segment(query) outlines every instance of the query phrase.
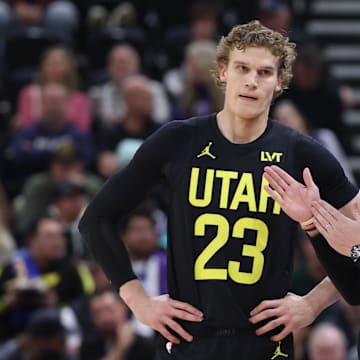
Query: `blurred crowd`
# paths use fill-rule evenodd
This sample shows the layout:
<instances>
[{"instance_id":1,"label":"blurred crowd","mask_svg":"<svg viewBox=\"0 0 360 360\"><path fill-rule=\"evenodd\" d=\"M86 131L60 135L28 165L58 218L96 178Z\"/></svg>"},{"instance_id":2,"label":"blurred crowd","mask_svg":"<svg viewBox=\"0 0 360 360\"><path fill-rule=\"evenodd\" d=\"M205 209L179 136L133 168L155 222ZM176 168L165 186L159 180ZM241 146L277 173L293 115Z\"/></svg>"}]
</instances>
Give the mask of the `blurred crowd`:
<instances>
[{"instance_id":1,"label":"blurred crowd","mask_svg":"<svg viewBox=\"0 0 360 360\"><path fill-rule=\"evenodd\" d=\"M0 335L0 360L74 359L83 360L102 359L151 360L154 355L155 332L135 320L89 252L77 229L78 221L88 201L111 175L125 167L144 140L166 122L219 111L223 104L223 94L212 78L217 40L235 24L257 18L271 29L288 31L298 50L291 87L273 103L272 116L283 123L316 138L338 158L350 179L355 182L346 155L342 118L343 111L354 106L351 88L330 76L320 47L304 30L307 12L296 13L292 1L280 0L238 1L128 1L4 0L0 2ZM167 194L164 187L154 189L145 202L119 223L119 241L125 241L134 270L151 296L166 294L166 220ZM324 312L313 326L299 330L295 335L297 360L355 360L355 335L360 327L360 307L352 307L342 301ZM299 232L295 254L293 291L299 294L307 293L325 274L306 236Z\"/></svg>"}]
</instances>

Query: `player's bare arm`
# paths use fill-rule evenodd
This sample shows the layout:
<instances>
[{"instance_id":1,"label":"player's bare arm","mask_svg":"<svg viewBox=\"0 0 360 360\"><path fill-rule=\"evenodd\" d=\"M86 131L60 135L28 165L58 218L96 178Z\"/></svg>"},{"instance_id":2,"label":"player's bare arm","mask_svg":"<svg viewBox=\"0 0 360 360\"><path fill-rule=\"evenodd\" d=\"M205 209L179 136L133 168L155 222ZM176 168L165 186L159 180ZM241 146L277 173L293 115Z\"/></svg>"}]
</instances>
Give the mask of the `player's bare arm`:
<instances>
[{"instance_id":1,"label":"player's bare arm","mask_svg":"<svg viewBox=\"0 0 360 360\"><path fill-rule=\"evenodd\" d=\"M120 287L119 292L124 301L132 311L138 320L156 330L163 335L166 339L175 344L181 343L179 338L171 333L169 329L176 333L182 338L189 342L193 340L192 335L185 331L181 325L175 320L178 319L196 322L201 322L203 319L203 313L189 304L172 299L167 295L158 296L153 298L148 296L139 280L131 280Z\"/></svg>"},{"instance_id":2,"label":"player's bare arm","mask_svg":"<svg viewBox=\"0 0 360 360\"><path fill-rule=\"evenodd\" d=\"M297 329L303 328L311 324L322 311L337 301L341 296L328 277L327 277L305 296L299 296L290 292L284 298L272 300L264 300L255 308L251 312L250 322L256 324L264 320L275 318L256 330L257 335L263 335L281 325L283 325L283 330L270 338L274 341L280 341L292 332Z\"/></svg>"}]
</instances>

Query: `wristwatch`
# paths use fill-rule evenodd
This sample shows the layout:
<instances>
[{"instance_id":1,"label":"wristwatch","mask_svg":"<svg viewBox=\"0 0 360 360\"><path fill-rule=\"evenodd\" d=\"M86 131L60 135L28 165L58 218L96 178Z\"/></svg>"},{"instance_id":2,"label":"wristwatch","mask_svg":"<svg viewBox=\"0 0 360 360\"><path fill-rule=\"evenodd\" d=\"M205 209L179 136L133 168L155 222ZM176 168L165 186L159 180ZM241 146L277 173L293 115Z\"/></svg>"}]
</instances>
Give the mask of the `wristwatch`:
<instances>
[{"instance_id":1,"label":"wristwatch","mask_svg":"<svg viewBox=\"0 0 360 360\"><path fill-rule=\"evenodd\" d=\"M357 245L353 245L351 249L351 253L350 256L353 261L353 262L357 262L360 258L360 244L355 244Z\"/></svg>"}]
</instances>

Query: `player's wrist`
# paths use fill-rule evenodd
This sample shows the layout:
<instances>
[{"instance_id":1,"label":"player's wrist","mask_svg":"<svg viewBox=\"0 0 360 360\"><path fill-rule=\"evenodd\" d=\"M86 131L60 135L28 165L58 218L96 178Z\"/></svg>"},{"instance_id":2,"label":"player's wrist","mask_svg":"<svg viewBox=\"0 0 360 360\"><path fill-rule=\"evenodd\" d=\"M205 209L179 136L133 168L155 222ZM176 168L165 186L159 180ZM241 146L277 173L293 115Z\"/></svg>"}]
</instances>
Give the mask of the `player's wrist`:
<instances>
[{"instance_id":1,"label":"player's wrist","mask_svg":"<svg viewBox=\"0 0 360 360\"><path fill-rule=\"evenodd\" d=\"M300 222L300 225L303 230L308 231L306 230L310 229L314 227L314 218L313 216L308 219L304 221Z\"/></svg>"},{"instance_id":2,"label":"player's wrist","mask_svg":"<svg viewBox=\"0 0 360 360\"><path fill-rule=\"evenodd\" d=\"M302 229L303 230L311 237L316 236L318 233L318 231L315 225L314 224L314 217L312 217L307 220L299 223Z\"/></svg>"},{"instance_id":3,"label":"player's wrist","mask_svg":"<svg viewBox=\"0 0 360 360\"><path fill-rule=\"evenodd\" d=\"M128 307L133 311L136 306L139 302L141 302L145 301L149 299L149 297L145 291L141 283L138 279L134 279L127 282L123 285L121 286L119 290L119 294L120 296Z\"/></svg>"}]
</instances>

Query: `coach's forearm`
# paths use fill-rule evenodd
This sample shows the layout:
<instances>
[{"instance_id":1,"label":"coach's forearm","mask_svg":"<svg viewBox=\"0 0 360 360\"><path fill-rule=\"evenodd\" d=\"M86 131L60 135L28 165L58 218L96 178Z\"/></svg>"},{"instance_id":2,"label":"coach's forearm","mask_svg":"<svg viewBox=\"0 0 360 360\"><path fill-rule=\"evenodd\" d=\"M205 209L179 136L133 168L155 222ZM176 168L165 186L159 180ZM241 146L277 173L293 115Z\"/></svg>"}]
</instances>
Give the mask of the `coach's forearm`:
<instances>
[{"instance_id":1,"label":"coach's forearm","mask_svg":"<svg viewBox=\"0 0 360 360\"><path fill-rule=\"evenodd\" d=\"M307 294L305 296L306 301L308 302L314 314L314 318L318 316L322 311L340 299L340 295L339 293L331 281L327 276L315 287Z\"/></svg>"}]
</instances>

